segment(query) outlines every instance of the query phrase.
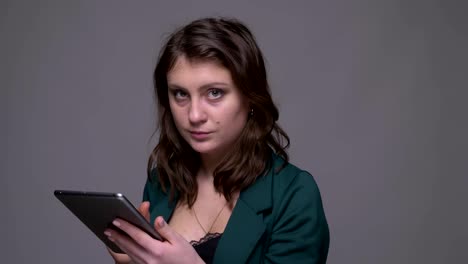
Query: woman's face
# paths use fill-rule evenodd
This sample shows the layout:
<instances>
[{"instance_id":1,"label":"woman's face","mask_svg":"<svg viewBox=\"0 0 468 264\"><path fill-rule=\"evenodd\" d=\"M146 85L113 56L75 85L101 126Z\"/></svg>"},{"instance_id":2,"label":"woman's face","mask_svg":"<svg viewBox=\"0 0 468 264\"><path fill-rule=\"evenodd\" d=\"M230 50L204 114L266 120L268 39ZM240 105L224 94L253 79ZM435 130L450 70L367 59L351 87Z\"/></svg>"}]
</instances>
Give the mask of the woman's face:
<instances>
[{"instance_id":1,"label":"woman's face","mask_svg":"<svg viewBox=\"0 0 468 264\"><path fill-rule=\"evenodd\" d=\"M193 149L201 154L217 155L222 156L234 143L242 131L247 121L249 111L247 103L240 91L234 84L229 70L214 62L200 61L189 61L183 55L177 59L174 66L167 76L170 108L178 131Z\"/></svg>"}]
</instances>

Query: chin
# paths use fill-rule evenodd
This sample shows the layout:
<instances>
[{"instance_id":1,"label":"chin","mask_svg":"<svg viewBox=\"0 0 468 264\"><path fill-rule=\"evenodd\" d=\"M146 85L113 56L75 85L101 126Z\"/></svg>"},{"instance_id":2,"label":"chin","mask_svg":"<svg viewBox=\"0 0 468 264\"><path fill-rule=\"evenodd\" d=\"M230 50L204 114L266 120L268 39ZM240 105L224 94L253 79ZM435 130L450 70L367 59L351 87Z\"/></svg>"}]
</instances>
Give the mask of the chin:
<instances>
[{"instance_id":1,"label":"chin","mask_svg":"<svg viewBox=\"0 0 468 264\"><path fill-rule=\"evenodd\" d=\"M197 145L191 145L194 151L200 154L201 155L207 155L211 156L213 155L218 156L222 156L224 152L223 149L218 146L214 146L212 145L208 146L208 145L203 146L199 144Z\"/></svg>"},{"instance_id":2,"label":"chin","mask_svg":"<svg viewBox=\"0 0 468 264\"><path fill-rule=\"evenodd\" d=\"M195 143L191 142L190 145L194 151L199 153L202 154L208 154L212 153L216 151L216 147L211 144L206 143L208 142L201 143L197 142Z\"/></svg>"}]
</instances>

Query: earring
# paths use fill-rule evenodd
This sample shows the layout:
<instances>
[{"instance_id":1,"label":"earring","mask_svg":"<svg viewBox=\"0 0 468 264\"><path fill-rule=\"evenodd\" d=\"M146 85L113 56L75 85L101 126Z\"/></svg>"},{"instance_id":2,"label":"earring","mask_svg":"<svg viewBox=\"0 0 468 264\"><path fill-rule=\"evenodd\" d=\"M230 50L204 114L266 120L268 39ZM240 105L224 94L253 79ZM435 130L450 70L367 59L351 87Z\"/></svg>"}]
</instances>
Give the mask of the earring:
<instances>
[{"instance_id":1,"label":"earring","mask_svg":"<svg viewBox=\"0 0 468 264\"><path fill-rule=\"evenodd\" d=\"M254 111L252 107L250 111L250 116L253 116L254 115Z\"/></svg>"}]
</instances>

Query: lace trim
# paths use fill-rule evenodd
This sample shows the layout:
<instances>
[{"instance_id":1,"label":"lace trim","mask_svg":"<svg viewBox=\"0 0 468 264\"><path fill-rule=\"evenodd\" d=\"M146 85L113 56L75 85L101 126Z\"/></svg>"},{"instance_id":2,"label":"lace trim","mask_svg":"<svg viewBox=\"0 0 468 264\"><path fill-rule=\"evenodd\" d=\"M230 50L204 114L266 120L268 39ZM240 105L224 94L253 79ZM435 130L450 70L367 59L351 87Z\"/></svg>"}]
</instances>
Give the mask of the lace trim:
<instances>
[{"instance_id":1,"label":"lace trim","mask_svg":"<svg viewBox=\"0 0 468 264\"><path fill-rule=\"evenodd\" d=\"M223 234L221 233L216 232L214 233L208 233L203 237L199 240L198 241L194 240L190 241L190 244L193 246L197 246L201 244L205 243L210 240L221 236Z\"/></svg>"}]
</instances>

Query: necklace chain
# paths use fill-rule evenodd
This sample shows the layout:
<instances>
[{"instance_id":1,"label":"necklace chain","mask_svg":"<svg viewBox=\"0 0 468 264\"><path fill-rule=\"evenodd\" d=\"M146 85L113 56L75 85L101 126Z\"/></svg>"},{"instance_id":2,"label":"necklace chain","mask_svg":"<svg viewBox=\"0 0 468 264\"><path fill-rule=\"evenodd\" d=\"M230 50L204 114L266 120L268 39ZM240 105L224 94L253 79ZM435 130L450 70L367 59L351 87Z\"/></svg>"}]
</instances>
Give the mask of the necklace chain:
<instances>
[{"instance_id":1,"label":"necklace chain","mask_svg":"<svg viewBox=\"0 0 468 264\"><path fill-rule=\"evenodd\" d=\"M192 206L192 210L195 216L195 218L197 222L202 229L205 233L205 235L209 233L216 222L221 213L226 206L227 204L227 202L226 202L221 209L220 209L215 218L211 224L207 232L201 223L195 211L194 206Z\"/></svg>"}]
</instances>

